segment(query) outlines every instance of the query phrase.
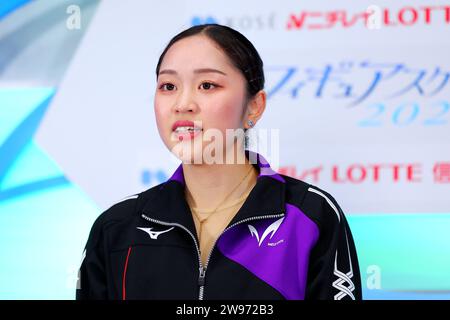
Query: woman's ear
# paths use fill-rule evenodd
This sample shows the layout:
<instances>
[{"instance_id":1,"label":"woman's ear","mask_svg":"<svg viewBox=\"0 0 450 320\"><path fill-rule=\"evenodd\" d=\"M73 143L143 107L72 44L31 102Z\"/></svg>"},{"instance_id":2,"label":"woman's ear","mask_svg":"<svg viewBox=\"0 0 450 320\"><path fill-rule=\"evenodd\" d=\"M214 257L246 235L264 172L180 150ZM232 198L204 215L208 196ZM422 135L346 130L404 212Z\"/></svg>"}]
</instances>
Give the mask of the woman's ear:
<instances>
[{"instance_id":1,"label":"woman's ear","mask_svg":"<svg viewBox=\"0 0 450 320\"><path fill-rule=\"evenodd\" d=\"M264 90L261 90L254 95L250 100L247 105L247 109L246 116L244 119L245 126L246 128L248 126L247 122L248 120L252 120L255 125L257 122L261 117L265 109L266 105L266 94Z\"/></svg>"}]
</instances>

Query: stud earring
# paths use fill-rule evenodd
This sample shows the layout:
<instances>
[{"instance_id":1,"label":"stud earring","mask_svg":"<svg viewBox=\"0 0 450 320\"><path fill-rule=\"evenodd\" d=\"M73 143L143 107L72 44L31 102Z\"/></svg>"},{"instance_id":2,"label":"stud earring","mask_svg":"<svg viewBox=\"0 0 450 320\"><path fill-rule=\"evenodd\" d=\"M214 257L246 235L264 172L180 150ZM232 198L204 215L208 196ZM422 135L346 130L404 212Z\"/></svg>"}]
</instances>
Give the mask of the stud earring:
<instances>
[{"instance_id":1,"label":"stud earring","mask_svg":"<svg viewBox=\"0 0 450 320\"><path fill-rule=\"evenodd\" d=\"M254 122L252 120L248 120L247 123L249 126L249 127L253 127L254 126Z\"/></svg>"}]
</instances>

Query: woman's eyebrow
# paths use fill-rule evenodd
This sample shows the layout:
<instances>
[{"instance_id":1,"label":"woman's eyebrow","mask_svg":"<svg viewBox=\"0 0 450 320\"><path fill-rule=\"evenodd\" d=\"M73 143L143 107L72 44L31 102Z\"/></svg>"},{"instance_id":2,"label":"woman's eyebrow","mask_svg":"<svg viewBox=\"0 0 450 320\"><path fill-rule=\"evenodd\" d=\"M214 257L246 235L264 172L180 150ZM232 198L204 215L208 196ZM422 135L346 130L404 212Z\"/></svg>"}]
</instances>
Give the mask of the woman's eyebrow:
<instances>
[{"instance_id":1,"label":"woman's eyebrow","mask_svg":"<svg viewBox=\"0 0 450 320\"><path fill-rule=\"evenodd\" d=\"M226 73L223 72L219 70L211 68L202 68L200 69L195 69L194 72L195 74L204 73L218 73L226 76ZM159 75L164 74L174 74L174 75L178 74L175 70L169 69L164 69L159 72Z\"/></svg>"}]
</instances>

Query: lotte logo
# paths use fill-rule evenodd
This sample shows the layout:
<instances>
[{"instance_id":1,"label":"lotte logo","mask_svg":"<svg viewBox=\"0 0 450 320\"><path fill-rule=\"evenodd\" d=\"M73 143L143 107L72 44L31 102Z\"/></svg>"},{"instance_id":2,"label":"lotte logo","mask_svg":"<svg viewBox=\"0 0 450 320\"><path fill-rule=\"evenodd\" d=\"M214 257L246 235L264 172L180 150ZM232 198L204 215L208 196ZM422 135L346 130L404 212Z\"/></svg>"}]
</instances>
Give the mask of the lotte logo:
<instances>
[{"instance_id":1,"label":"lotte logo","mask_svg":"<svg viewBox=\"0 0 450 320\"><path fill-rule=\"evenodd\" d=\"M342 169L338 166L332 166L332 181L338 183L361 183L367 181L375 182L376 183L380 181L380 175L391 181L396 182L402 181L407 182L422 182L421 172L423 167L419 164L372 164L366 165L358 164L354 164Z\"/></svg>"},{"instance_id":2,"label":"lotte logo","mask_svg":"<svg viewBox=\"0 0 450 320\"><path fill-rule=\"evenodd\" d=\"M423 181L422 173L423 165L418 163L400 164L362 164L340 165L332 165L328 170L331 180L335 183L345 183L356 184L369 182L374 183L385 182L389 181L396 182L419 183ZM324 166L320 165L315 167L309 168L304 170L298 174L296 170L295 166L290 166L280 167L279 173L284 174L303 180L310 180L317 184L323 175L325 170ZM439 172L441 181L446 180L442 178L448 170L435 170L435 172ZM436 182L436 173L435 175L435 183Z\"/></svg>"}]
</instances>

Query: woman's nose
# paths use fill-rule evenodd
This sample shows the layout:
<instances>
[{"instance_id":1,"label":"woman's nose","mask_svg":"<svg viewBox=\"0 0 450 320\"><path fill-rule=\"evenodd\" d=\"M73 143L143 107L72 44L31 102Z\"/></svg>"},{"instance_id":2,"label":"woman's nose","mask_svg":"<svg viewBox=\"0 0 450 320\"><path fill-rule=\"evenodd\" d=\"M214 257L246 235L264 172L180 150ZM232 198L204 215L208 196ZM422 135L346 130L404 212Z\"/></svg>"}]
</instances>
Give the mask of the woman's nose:
<instances>
[{"instance_id":1,"label":"woman's nose","mask_svg":"<svg viewBox=\"0 0 450 320\"><path fill-rule=\"evenodd\" d=\"M175 108L175 112L195 112L198 108L198 107L191 94L186 93L181 96L180 97L176 103Z\"/></svg>"},{"instance_id":2,"label":"woman's nose","mask_svg":"<svg viewBox=\"0 0 450 320\"><path fill-rule=\"evenodd\" d=\"M192 104L177 104L175 108L175 112L194 112L195 108Z\"/></svg>"}]
</instances>

